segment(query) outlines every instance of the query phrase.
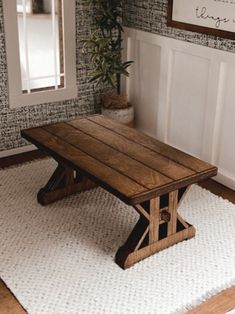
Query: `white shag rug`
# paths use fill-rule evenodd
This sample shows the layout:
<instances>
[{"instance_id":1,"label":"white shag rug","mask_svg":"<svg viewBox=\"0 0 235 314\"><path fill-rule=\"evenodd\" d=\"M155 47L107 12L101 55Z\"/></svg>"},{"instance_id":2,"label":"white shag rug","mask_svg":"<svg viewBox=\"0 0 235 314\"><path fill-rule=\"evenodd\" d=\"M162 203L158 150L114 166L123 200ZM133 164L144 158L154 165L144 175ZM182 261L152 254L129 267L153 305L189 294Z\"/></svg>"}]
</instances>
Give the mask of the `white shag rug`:
<instances>
[{"instance_id":1,"label":"white shag rug","mask_svg":"<svg viewBox=\"0 0 235 314\"><path fill-rule=\"evenodd\" d=\"M156 314L183 313L220 291L235 284L235 206L229 202L220 198L197 186L192 187L180 209L182 216L196 227L196 238L180 243L149 258L124 271L114 263L114 257L118 247L122 245L131 231L138 217L134 210L130 208L113 196L100 188L72 196L45 207L40 206L36 200L36 193L47 181L55 167L53 160L47 159L0 171L0 276L15 295L29 314L69 314L82 313L133 314L152 313Z\"/></svg>"}]
</instances>

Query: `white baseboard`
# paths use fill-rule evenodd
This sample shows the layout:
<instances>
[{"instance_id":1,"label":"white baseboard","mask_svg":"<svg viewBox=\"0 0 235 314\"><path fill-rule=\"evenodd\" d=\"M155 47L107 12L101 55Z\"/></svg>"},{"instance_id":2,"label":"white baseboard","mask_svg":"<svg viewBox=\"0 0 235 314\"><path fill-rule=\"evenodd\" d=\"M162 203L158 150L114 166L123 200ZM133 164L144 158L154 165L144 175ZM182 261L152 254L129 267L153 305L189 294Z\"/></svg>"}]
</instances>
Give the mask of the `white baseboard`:
<instances>
[{"instance_id":1,"label":"white baseboard","mask_svg":"<svg viewBox=\"0 0 235 314\"><path fill-rule=\"evenodd\" d=\"M219 168L218 175L212 179L214 179L214 180L235 191L235 178L233 178L229 175L222 172L224 171L220 171L220 170Z\"/></svg>"},{"instance_id":2,"label":"white baseboard","mask_svg":"<svg viewBox=\"0 0 235 314\"><path fill-rule=\"evenodd\" d=\"M37 148L33 145L29 145L25 146L17 148L4 151L0 152L0 158L7 157L18 154L30 151L36 150Z\"/></svg>"}]
</instances>

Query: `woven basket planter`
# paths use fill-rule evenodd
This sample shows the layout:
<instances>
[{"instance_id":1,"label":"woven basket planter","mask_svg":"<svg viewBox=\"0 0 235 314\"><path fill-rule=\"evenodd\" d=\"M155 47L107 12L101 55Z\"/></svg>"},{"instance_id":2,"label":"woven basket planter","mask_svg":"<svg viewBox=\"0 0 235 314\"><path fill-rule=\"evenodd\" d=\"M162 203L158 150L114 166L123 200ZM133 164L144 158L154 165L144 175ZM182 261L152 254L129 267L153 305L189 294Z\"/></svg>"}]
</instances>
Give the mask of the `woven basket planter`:
<instances>
[{"instance_id":1,"label":"woven basket planter","mask_svg":"<svg viewBox=\"0 0 235 314\"><path fill-rule=\"evenodd\" d=\"M103 115L112 119L123 124L133 127L134 125L134 107L130 105L129 107L122 109L109 109L102 107L102 113Z\"/></svg>"}]
</instances>

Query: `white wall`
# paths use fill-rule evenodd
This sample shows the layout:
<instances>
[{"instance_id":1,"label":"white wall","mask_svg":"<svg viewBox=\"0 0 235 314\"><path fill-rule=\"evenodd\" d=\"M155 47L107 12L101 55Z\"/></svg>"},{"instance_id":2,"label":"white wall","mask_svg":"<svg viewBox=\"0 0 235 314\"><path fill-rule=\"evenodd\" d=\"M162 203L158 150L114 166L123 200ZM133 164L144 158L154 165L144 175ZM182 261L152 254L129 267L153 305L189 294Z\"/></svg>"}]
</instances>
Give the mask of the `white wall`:
<instances>
[{"instance_id":1,"label":"white wall","mask_svg":"<svg viewBox=\"0 0 235 314\"><path fill-rule=\"evenodd\" d=\"M235 190L235 58L234 54L153 34L126 28L125 32L124 57L135 62L130 71L130 77L123 85L136 109L136 124L139 129L169 144L218 166L219 174L215 179Z\"/></svg>"}]
</instances>

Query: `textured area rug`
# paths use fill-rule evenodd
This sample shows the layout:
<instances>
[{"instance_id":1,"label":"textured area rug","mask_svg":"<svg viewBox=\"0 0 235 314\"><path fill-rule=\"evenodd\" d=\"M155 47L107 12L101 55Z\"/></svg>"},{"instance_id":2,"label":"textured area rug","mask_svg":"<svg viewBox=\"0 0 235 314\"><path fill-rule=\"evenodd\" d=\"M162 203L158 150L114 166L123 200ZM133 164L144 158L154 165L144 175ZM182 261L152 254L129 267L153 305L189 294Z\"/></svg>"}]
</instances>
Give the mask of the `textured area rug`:
<instances>
[{"instance_id":1,"label":"textured area rug","mask_svg":"<svg viewBox=\"0 0 235 314\"><path fill-rule=\"evenodd\" d=\"M178 244L147 259L124 271L117 266L113 261L117 248L123 244L137 220L138 216L134 210L100 188L67 198L45 207L40 206L36 200L36 192L46 183L56 164L49 159L0 171L0 276L30 314L36 314L115 313L152 313L156 314L183 313L214 294L235 283L235 206L224 200L197 186L193 186L182 204L180 211L183 217L195 226L197 233L195 238Z\"/></svg>"}]
</instances>

